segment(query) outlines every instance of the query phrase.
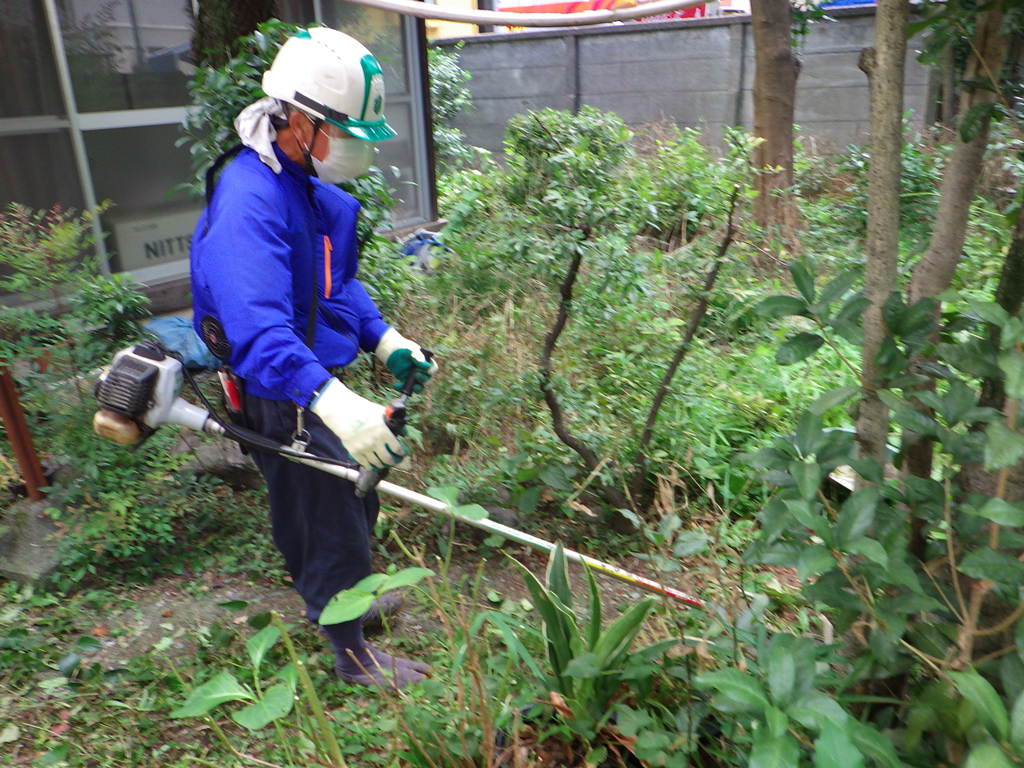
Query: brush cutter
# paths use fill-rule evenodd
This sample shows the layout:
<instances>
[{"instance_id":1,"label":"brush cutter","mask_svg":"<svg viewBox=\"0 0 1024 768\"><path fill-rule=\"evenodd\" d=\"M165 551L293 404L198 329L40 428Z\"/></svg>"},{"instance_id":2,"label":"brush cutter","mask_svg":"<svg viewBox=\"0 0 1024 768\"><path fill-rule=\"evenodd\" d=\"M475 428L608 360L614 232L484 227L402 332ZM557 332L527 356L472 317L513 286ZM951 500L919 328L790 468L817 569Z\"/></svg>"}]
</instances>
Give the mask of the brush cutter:
<instances>
[{"instance_id":1,"label":"brush cutter","mask_svg":"<svg viewBox=\"0 0 1024 768\"><path fill-rule=\"evenodd\" d=\"M176 425L227 437L250 449L274 453L348 480L368 486L366 473L344 463L315 455L291 446L280 445L257 433L221 419L196 385L190 374L180 361L155 343L144 342L116 354L111 365L102 372L96 386L96 394L100 407L94 418L94 430L101 436L122 444L137 446L163 424ZM555 544L488 519L471 519L460 514L451 505L379 478L375 488L382 493L544 552L553 551ZM661 594L694 607L704 607L700 600L681 591L571 550L564 550L567 559L654 593ZM188 379L204 407L189 403L179 396L184 377Z\"/></svg>"}]
</instances>

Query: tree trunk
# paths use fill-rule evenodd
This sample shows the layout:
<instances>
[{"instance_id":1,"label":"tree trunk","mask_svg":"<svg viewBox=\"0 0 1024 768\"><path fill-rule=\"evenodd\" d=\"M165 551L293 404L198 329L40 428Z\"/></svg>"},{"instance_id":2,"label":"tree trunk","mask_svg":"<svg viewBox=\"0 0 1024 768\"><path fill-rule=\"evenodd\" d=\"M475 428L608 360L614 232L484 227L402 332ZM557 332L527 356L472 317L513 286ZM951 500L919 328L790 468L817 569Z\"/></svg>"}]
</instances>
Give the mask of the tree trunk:
<instances>
[{"instance_id":1,"label":"tree trunk","mask_svg":"<svg viewBox=\"0 0 1024 768\"><path fill-rule=\"evenodd\" d=\"M1012 241L1002 268L999 283L994 296L995 301L1012 316L1019 316L1024 305L1024 214L1018 213ZM974 492L994 497L997 485L997 473L986 472L980 463L964 464L956 482L964 495ZM983 380L978 405L1003 410L1005 397L1003 380L999 378L987 378ZM1009 469L1006 483L1005 500L1015 504L1024 499L1024 462L1020 462ZM988 338L996 346L1000 341L1001 329L993 325L989 327ZM985 424L978 424L973 429L983 429Z\"/></svg>"},{"instance_id":2,"label":"tree trunk","mask_svg":"<svg viewBox=\"0 0 1024 768\"><path fill-rule=\"evenodd\" d=\"M954 41L950 40L943 48L942 61L941 123L946 127L951 129L955 128L956 104L956 91L955 87L956 79L956 47Z\"/></svg>"},{"instance_id":3,"label":"tree trunk","mask_svg":"<svg viewBox=\"0 0 1024 768\"><path fill-rule=\"evenodd\" d=\"M973 139L965 143L957 134L953 150L943 176L937 213L928 249L914 268L909 288L908 304L938 295L949 287L961 255L966 237L970 209L988 141L989 120L986 116ZM1007 36L999 34L1003 19L1003 10L995 4L977 15L974 38L964 77L967 82L987 79L997 84L1007 48ZM933 457L933 441L906 430L902 436L903 473L925 478L930 477ZM961 95L958 123L962 130L968 113L980 105L994 102L999 96L991 90L967 87ZM935 313L937 320L940 312L937 306Z\"/></svg>"},{"instance_id":4,"label":"tree trunk","mask_svg":"<svg viewBox=\"0 0 1024 768\"><path fill-rule=\"evenodd\" d=\"M198 66L222 67L234 53L234 43L239 37L253 33L259 23L277 16L277 0L198 0L198 16L195 22L192 44L192 60Z\"/></svg>"},{"instance_id":5,"label":"tree trunk","mask_svg":"<svg viewBox=\"0 0 1024 768\"><path fill-rule=\"evenodd\" d=\"M1012 316L1019 315L1024 304L1024 212L1018 211L1015 229L1001 272L999 282L993 299ZM1001 409L1005 396L1003 380L998 378L985 378L982 383L981 395L979 399L979 406ZM988 335L994 345L998 345L1000 337L1000 328L991 326Z\"/></svg>"},{"instance_id":6,"label":"tree trunk","mask_svg":"<svg viewBox=\"0 0 1024 768\"><path fill-rule=\"evenodd\" d=\"M753 89L754 135L764 141L755 149L753 161L758 173L755 183L757 194L754 203L754 217L759 226L781 225L787 229L795 225L796 213L789 196L783 193L793 185L793 131L797 78L800 67L792 49L792 11L789 0L751 0L751 20L755 50L755 73Z\"/></svg>"},{"instance_id":7,"label":"tree trunk","mask_svg":"<svg viewBox=\"0 0 1024 768\"><path fill-rule=\"evenodd\" d=\"M871 303L864 315L864 339L861 374L863 391L857 423L857 441L860 458L876 458L884 467L887 457L888 409L875 394L882 382L875 360L884 338L891 334L883 319L883 307L890 293L895 289L897 273L904 75L909 4L908 0L878 0L874 46L862 52L860 67L868 75L870 87L870 154L866 245L865 296Z\"/></svg>"},{"instance_id":8,"label":"tree trunk","mask_svg":"<svg viewBox=\"0 0 1024 768\"><path fill-rule=\"evenodd\" d=\"M914 268L909 291L909 301L912 305L923 298L935 296L948 288L955 272L964 245L970 208L988 141L989 119L985 118L975 136L968 142L963 142L958 136L942 179L938 210L928 249ZM1007 36L999 34L1004 14L998 4L994 4L977 15L974 40L964 75L964 81L989 80L997 85L1007 46ZM966 86L961 94L958 124L963 128L965 116L975 107L996 101L999 97L991 90Z\"/></svg>"}]
</instances>

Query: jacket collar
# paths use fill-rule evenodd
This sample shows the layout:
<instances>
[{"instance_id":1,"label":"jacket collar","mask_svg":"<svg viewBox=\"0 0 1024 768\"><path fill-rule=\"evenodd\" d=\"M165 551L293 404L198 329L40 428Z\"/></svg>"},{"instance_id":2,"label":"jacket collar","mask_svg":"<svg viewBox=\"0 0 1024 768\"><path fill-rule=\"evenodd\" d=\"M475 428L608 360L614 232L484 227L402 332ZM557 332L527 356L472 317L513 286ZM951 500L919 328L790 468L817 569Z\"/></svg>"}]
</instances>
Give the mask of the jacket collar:
<instances>
[{"instance_id":1,"label":"jacket collar","mask_svg":"<svg viewBox=\"0 0 1024 768\"><path fill-rule=\"evenodd\" d=\"M287 178L294 183L304 188L310 183L310 177L305 168L292 160L274 142L273 147L275 154L280 162L282 167L282 172L280 175Z\"/></svg>"}]
</instances>

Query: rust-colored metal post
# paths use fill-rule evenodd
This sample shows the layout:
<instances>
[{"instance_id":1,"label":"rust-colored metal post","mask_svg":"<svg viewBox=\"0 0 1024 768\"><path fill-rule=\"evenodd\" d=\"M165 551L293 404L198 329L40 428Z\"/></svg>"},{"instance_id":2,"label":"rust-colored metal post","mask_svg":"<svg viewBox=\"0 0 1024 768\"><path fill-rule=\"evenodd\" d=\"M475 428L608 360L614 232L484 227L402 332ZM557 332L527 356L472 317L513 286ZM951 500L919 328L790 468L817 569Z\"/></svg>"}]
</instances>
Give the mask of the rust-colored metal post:
<instances>
[{"instance_id":1,"label":"rust-colored metal post","mask_svg":"<svg viewBox=\"0 0 1024 768\"><path fill-rule=\"evenodd\" d=\"M25 420L24 415L11 374L6 368L0 368L0 418L6 431L22 476L28 497L35 502L41 500L44 496L39 489L47 484L41 465Z\"/></svg>"}]
</instances>

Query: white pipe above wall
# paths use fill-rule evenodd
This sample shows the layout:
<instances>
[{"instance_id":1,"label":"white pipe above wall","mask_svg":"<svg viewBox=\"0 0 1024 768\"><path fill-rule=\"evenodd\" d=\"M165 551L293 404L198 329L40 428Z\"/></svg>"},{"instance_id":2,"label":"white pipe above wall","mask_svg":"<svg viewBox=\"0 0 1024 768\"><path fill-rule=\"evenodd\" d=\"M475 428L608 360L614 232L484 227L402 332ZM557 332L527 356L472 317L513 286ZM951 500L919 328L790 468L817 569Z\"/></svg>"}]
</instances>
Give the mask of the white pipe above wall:
<instances>
[{"instance_id":1,"label":"white pipe above wall","mask_svg":"<svg viewBox=\"0 0 1024 768\"><path fill-rule=\"evenodd\" d=\"M567 27L591 25L630 20L705 5L709 0L657 0L618 10L597 10L563 14L555 13L522 13L457 9L410 0L346 0L351 3L421 18L485 25L520 27Z\"/></svg>"}]
</instances>

